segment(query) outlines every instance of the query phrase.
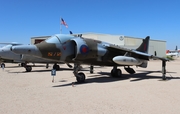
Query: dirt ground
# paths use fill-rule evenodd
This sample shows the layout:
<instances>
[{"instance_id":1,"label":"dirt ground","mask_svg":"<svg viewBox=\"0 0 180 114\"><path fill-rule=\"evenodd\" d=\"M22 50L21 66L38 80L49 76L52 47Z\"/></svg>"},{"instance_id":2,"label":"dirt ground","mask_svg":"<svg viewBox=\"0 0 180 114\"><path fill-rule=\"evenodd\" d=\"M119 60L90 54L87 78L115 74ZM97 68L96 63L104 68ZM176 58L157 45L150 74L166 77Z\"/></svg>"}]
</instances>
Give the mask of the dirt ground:
<instances>
[{"instance_id":1,"label":"dirt ground","mask_svg":"<svg viewBox=\"0 0 180 114\"><path fill-rule=\"evenodd\" d=\"M94 73L90 75L88 66L83 66L83 71L86 76L86 82L82 84L77 84L72 70L65 65L61 65L61 70L57 71L54 79L54 83L52 82L53 78L51 75L52 64L50 68L46 69L44 64L37 64L32 70L32 72L25 72L24 68L20 67L16 64L7 63L5 69L0 69L0 114L69 114L121 114L141 114L176 114L180 113L180 60L178 60L167 62L167 68L166 66L167 74L167 80L163 82L161 73L162 65L161 61L155 60L150 61L147 68L141 68L131 67L136 70L136 74L131 75L126 72L123 67L121 69L123 74L123 78L114 78L110 77L111 67L98 67L98 66L94 68Z\"/></svg>"}]
</instances>

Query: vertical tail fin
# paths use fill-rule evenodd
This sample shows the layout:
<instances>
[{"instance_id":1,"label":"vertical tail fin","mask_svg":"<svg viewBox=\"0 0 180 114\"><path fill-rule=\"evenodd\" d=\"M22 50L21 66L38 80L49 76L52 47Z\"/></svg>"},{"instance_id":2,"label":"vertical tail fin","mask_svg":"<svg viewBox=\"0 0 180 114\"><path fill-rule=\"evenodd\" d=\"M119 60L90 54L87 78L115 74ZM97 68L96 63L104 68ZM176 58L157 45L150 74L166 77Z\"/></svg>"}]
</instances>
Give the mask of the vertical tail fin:
<instances>
[{"instance_id":1,"label":"vertical tail fin","mask_svg":"<svg viewBox=\"0 0 180 114\"><path fill-rule=\"evenodd\" d=\"M141 45L135 50L138 51L145 53L148 53L149 43L149 41L150 37L148 36L144 39L143 40L143 41ZM142 61L144 62L140 65L138 66L145 68L147 67L148 62L146 61Z\"/></svg>"},{"instance_id":2,"label":"vertical tail fin","mask_svg":"<svg viewBox=\"0 0 180 114\"><path fill-rule=\"evenodd\" d=\"M148 53L149 43L150 36L148 36L144 39L143 40L143 41L141 45L135 50L138 51L145 53Z\"/></svg>"},{"instance_id":3,"label":"vertical tail fin","mask_svg":"<svg viewBox=\"0 0 180 114\"><path fill-rule=\"evenodd\" d=\"M71 31L68 32L71 34L73 34L73 32Z\"/></svg>"},{"instance_id":4,"label":"vertical tail fin","mask_svg":"<svg viewBox=\"0 0 180 114\"><path fill-rule=\"evenodd\" d=\"M178 48L177 45L175 49L177 52Z\"/></svg>"}]
</instances>

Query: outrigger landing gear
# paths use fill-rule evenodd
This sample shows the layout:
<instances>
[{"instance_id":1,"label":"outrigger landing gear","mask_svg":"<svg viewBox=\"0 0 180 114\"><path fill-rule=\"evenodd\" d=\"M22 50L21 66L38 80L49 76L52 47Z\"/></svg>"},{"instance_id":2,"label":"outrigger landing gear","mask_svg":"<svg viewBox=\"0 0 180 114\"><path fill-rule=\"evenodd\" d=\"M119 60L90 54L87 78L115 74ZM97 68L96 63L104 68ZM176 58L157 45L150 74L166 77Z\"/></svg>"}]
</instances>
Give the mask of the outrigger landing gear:
<instances>
[{"instance_id":1,"label":"outrigger landing gear","mask_svg":"<svg viewBox=\"0 0 180 114\"><path fill-rule=\"evenodd\" d=\"M85 74L81 72L79 74L78 72L81 68L82 67L78 64L74 64L74 71L73 72L75 76L78 83L82 83L85 82Z\"/></svg>"},{"instance_id":2,"label":"outrigger landing gear","mask_svg":"<svg viewBox=\"0 0 180 114\"><path fill-rule=\"evenodd\" d=\"M5 68L5 64L3 63L1 63L1 68Z\"/></svg>"},{"instance_id":3,"label":"outrigger landing gear","mask_svg":"<svg viewBox=\"0 0 180 114\"><path fill-rule=\"evenodd\" d=\"M166 80L166 61L162 60L162 79L165 80Z\"/></svg>"},{"instance_id":4,"label":"outrigger landing gear","mask_svg":"<svg viewBox=\"0 0 180 114\"><path fill-rule=\"evenodd\" d=\"M122 77L122 71L119 69L117 69L117 65L116 67L115 65L111 71L111 76L114 77Z\"/></svg>"}]
</instances>

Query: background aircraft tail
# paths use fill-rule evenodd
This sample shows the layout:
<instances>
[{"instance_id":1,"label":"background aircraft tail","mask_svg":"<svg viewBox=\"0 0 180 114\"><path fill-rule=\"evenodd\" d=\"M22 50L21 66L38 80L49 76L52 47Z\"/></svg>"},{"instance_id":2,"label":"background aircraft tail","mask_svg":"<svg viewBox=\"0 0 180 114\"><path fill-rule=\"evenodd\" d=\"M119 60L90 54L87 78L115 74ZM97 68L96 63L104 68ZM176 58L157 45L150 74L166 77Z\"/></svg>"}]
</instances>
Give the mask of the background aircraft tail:
<instances>
[{"instance_id":1,"label":"background aircraft tail","mask_svg":"<svg viewBox=\"0 0 180 114\"><path fill-rule=\"evenodd\" d=\"M141 45L135 50L138 51L145 53L148 53L149 43L149 41L150 37L148 36L144 39L143 40L143 41Z\"/></svg>"}]
</instances>

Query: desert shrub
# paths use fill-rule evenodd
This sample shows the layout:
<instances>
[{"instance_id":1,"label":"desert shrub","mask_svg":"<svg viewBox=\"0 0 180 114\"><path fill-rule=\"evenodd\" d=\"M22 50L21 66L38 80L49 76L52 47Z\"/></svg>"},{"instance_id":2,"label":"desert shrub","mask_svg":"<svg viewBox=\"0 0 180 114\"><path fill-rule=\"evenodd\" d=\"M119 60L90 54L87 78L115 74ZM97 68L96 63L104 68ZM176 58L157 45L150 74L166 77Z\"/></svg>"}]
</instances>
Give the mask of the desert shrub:
<instances>
[{"instance_id":1,"label":"desert shrub","mask_svg":"<svg viewBox=\"0 0 180 114\"><path fill-rule=\"evenodd\" d=\"M166 58L170 60L174 60L175 59L171 56L166 56Z\"/></svg>"}]
</instances>

